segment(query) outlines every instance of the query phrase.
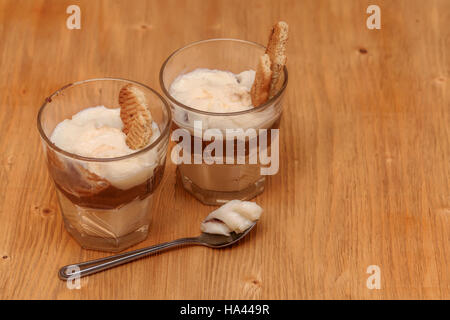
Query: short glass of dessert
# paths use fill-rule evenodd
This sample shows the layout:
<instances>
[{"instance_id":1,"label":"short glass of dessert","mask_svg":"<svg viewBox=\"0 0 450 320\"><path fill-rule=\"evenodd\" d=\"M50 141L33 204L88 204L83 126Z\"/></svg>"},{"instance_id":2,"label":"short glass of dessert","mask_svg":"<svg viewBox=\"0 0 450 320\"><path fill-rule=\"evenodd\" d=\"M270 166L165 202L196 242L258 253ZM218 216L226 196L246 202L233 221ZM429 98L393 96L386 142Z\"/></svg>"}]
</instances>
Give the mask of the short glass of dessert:
<instances>
[{"instance_id":1,"label":"short glass of dessert","mask_svg":"<svg viewBox=\"0 0 450 320\"><path fill-rule=\"evenodd\" d=\"M171 105L174 131L172 135L173 140L180 136L178 147L172 151L172 159L176 158L177 174L186 190L203 203L210 205L219 205L233 199L248 200L263 192L267 175L275 174L278 170L278 130L283 107L283 98L288 79L287 68L283 68L280 88L269 100L257 107L253 107L249 92L255 77L255 69L259 58L265 53L265 47L257 43L235 39L210 39L189 44L171 54L163 64L160 71L160 85ZM177 130L188 132L190 137ZM213 141L216 148L210 146ZM191 145L188 149L187 139ZM221 152L217 149L222 145Z\"/></svg>"},{"instance_id":2,"label":"short glass of dessert","mask_svg":"<svg viewBox=\"0 0 450 320\"><path fill-rule=\"evenodd\" d=\"M40 109L37 119L37 124L50 174L54 181L65 226L68 231L84 248L105 251L120 251L145 239L148 234L151 217L152 196L160 183L163 175L171 124L171 114L169 104L154 90L140 83L121 79L103 78L77 82L65 86L47 98ZM131 85L139 90L145 98L152 117L152 135L147 145L137 150L131 150L125 142L125 135L122 131L123 125L120 115L119 100L119 93L122 87Z\"/></svg>"}]
</instances>

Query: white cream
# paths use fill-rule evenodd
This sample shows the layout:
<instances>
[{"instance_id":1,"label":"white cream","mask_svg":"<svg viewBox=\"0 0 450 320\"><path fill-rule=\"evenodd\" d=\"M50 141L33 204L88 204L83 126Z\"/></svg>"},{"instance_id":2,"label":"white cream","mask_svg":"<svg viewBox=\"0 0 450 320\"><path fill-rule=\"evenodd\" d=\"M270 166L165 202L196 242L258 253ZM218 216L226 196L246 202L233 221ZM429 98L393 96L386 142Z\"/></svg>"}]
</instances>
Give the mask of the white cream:
<instances>
[{"instance_id":1,"label":"white cream","mask_svg":"<svg viewBox=\"0 0 450 320\"><path fill-rule=\"evenodd\" d=\"M65 151L86 157L99 158L110 158L123 156L131 154L137 151L128 147L126 143L126 136L122 131L123 124L120 115L120 108L110 109L103 106L99 106L85 109L74 115L71 119L67 119L58 124L51 135L50 140L57 146ZM122 160L103 162L83 162L83 165L91 172L109 181L113 186L124 190L145 182L152 174L154 169L157 165L158 160L156 150L151 150L137 156ZM153 123L153 134L149 143L151 143L157 139L160 133L156 123Z\"/></svg>"},{"instance_id":2,"label":"white cream","mask_svg":"<svg viewBox=\"0 0 450 320\"><path fill-rule=\"evenodd\" d=\"M169 89L170 94L181 103L199 110L218 113L224 113L241 111L253 108L251 101L250 91L255 77L255 70L244 71L236 75L228 71L204 69L196 69L195 71L180 75L174 80Z\"/></svg>"},{"instance_id":3,"label":"white cream","mask_svg":"<svg viewBox=\"0 0 450 320\"><path fill-rule=\"evenodd\" d=\"M226 113L244 111L254 109L251 100L250 92L255 76L255 70L249 70L237 74L227 71L200 68L190 72L178 76L172 83L169 89L170 94L178 101L185 105L198 110L216 113ZM211 128L224 130L238 128L246 129L251 128L269 128L281 113L281 109L275 106L271 106L260 111L232 116L225 116L215 115L211 116L188 111L174 104L173 115L173 119L176 124L183 128L187 129L193 133L194 121L202 121L203 130Z\"/></svg>"},{"instance_id":4,"label":"white cream","mask_svg":"<svg viewBox=\"0 0 450 320\"><path fill-rule=\"evenodd\" d=\"M201 225L202 232L206 233L228 235L232 232L241 233L245 231L256 221L260 218L263 210L260 206L253 202L237 200L232 200L209 214Z\"/></svg>"}]
</instances>

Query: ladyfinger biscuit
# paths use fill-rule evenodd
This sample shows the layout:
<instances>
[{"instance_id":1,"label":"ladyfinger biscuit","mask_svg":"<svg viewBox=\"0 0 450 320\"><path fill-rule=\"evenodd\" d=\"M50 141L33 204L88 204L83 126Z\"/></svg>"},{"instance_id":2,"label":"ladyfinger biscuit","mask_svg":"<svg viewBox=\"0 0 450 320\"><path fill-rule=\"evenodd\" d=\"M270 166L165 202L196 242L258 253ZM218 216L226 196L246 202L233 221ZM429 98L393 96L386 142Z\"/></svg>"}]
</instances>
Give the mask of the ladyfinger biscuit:
<instances>
[{"instance_id":1,"label":"ladyfinger biscuit","mask_svg":"<svg viewBox=\"0 0 450 320\"><path fill-rule=\"evenodd\" d=\"M125 86L120 90L119 97L119 103L121 108L120 112L120 116L124 125L122 131L127 135L126 144L132 149L139 149L147 145L152 134L152 117L147 102L146 98L142 91L133 85L130 84Z\"/></svg>"},{"instance_id":2,"label":"ladyfinger biscuit","mask_svg":"<svg viewBox=\"0 0 450 320\"><path fill-rule=\"evenodd\" d=\"M129 147L133 149L139 149L145 147L148 143L152 135L151 125L148 125L146 120L141 114L137 114L128 131L127 135L126 142Z\"/></svg>"},{"instance_id":3,"label":"ladyfinger biscuit","mask_svg":"<svg viewBox=\"0 0 450 320\"><path fill-rule=\"evenodd\" d=\"M286 63L286 46L288 38L288 23L281 21L276 24L272 28L267 47L265 53L269 55L271 62L272 78L270 86L269 98L273 96L278 92L281 87L283 83L280 79L283 74L283 69Z\"/></svg>"},{"instance_id":4,"label":"ladyfinger biscuit","mask_svg":"<svg viewBox=\"0 0 450 320\"><path fill-rule=\"evenodd\" d=\"M256 107L262 104L268 100L272 74L271 67L271 63L269 55L265 54L260 57L257 67L256 72L255 79L252 86L251 91L251 97L253 106Z\"/></svg>"}]
</instances>

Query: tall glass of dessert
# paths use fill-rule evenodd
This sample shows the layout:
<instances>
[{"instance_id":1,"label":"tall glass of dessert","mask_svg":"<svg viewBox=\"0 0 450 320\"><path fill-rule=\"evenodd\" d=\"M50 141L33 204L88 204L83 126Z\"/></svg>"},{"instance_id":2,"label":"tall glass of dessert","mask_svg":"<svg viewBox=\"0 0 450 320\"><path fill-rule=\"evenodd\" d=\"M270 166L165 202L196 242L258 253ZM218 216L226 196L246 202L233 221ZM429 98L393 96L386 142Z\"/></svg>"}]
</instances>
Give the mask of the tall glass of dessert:
<instances>
[{"instance_id":1,"label":"tall glass of dessert","mask_svg":"<svg viewBox=\"0 0 450 320\"><path fill-rule=\"evenodd\" d=\"M160 183L163 175L170 130L171 114L168 103L154 90L140 83L121 79L102 78L73 83L62 88L47 98L39 111L37 123L50 174L54 182L64 223L67 230L83 248L114 252L123 250L147 238L151 217L153 194ZM119 100L119 92L126 86L132 86L142 93L152 117L152 135L147 144L137 150L131 150L125 143L126 137L120 115Z\"/></svg>"},{"instance_id":2,"label":"tall glass of dessert","mask_svg":"<svg viewBox=\"0 0 450 320\"><path fill-rule=\"evenodd\" d=\"M249 92L253 82L257 62L265 52L265 47L257 43L234 39L210 39L189 44L171 54L160 68L160 86L169 100L172 112L174 133L181 129L189 132L191 136L191 161L186 161L185 155L179 154L184 160L177 160L177 174L184 188L204 204L213 205L220 205L233 199L248 200L263 192L265 187L267 175L274 174L277 170L264 170L268 165L256 154L257 162L251 156L262 151L273 155L275 150L278 156L278 137L272 136L278 134L279 125L283 107L283 96L288 80L286 67L282 71L280 89L267 101L257 107L252 106ZM222 133L223 153L222 161L212 152L209 157L213 156L214 161L208 160L209 144L222 138L218 135L205 134L212 129ZM237 156L239 141L245 145L244 161ZM233 130L243 129L233 137L226 134L227 130ZM226 152L226 144L231 142L233 152ZM250 130L256 130L256 137L250 134ZM265 138L266 144L261 143L261 136ZM276 146L272 145L271 141L276 141ZM202 146L196 149L195 143Z\"/></svg>"}]
</instances>

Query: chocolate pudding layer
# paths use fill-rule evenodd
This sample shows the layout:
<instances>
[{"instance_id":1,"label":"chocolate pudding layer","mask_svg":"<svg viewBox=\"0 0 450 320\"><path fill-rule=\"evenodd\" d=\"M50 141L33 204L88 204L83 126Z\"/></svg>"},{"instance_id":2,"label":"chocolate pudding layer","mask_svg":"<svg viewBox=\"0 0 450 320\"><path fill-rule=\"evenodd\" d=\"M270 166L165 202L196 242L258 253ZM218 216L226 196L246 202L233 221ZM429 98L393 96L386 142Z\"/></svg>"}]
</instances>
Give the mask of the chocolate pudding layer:
<instances>
[{"instance_id":1,"label":"chocolate pudding layer","mask_svg":"<svg viewBox=\"0 0 450 320\"><path fill-rule=\"evenodd\" d=\"M142 200L152 194L161 181L164 171L165 161L160 165L156 166L149 178L142 183L125 190L120 189L111 184L108 180L100 177L84 168L81 164L71 161L65 161L56 155L52 150L48 150L47 155L49 171L55 181L55 185L60 192L73 203L78 206L97 209L116 209L134 200L138 199Z\"/></svg>"},{"instance_id":2,"label":"chocolate pudding layer","mask_svg":"<svg viewBox=\"0 0 450 320\"><path fill-rule=\"evenodd\" d=\"M257 137L252 139L246 138L245 143L244 152L245 150L245 156L248 156L250 151L250 146L252 142L258 148L260 148L260 139L261 133L260 135L259 129L255 129ZM267 130L267 139L266 137L267 145L261 145L261 148L270 147L272 139L272 129L279 129L281 120L281 115L272 124ZM190 142L191 146L192 157L193 157L195 142L200 139L196 137L191 134ZM238 146L238 140L236 137L233 142L234 148L234 155L235 159L237 158ZM200 142L202 146L201 149L203 154L204 149L213 141L206 141L202 140L198 142ZM182 129L187 129L173 122L172 127L173 130ZM225 163L226 140L224 140L223 143L222 148L224 155L224 161ZM214 152L210 155L215 156ZM244 133L246 129L245 128ZM257 141L251 141L256 140Z\"/></svg>"},{"instance_id":3,"label":"chocolate pudding layer","mask_svg":"<svg viewBox=\"0 0 450 320\"><path fill-rule=\"evenodd\" d=\"M128 203L135 200L142 200L151 195L158 186L161 181L164 171L164 164L155 168L152 176L143 183L126 190L119 189L110 184L105 189L101 189L100 191L89 194L81 193L83 194L76 195L67 191L66 184L61 184L57 183L55 178L55 184L58 190L62 193L74 204L78 206L99 209L114 209L119 208Z\"/></svg>"},{"instance_id":4,"label":"chocolate pudding layer","mask_svg":"<svg viewBox=\"0 0 450 320\"><path fill-rule=\"evenodd\" d=\"M258 150L265 149L270 153L271 147L272 133L271 129L278 129L280 125L280 116L267 130L267 144L260 144L260 135L256 128L257 135L254 139L258 141L250 141L249 137L245 141L244 146L245 164L237 164L238 146L238 139L234 138L234 164L226 164L226 141L223 141L222 147L223 153L223 164L209 164L204 163L200 164L194 164L194 150L195 140L200 138L191 135L191 164L181 163L178 167L179 172L186 182L194 184L197 188L220 192L238 192L246 189L253 185L263 185L265 178L260 171L261 165L259 162ZM258 163L254 164L250 164L250 146L253 142L257 149L252 151L256 153ZM202 154L211 141L201 141L202 149L201 147ZM181 128L175 124L172 126L176 129ZM262 192L263 188L258 187L258 192ZM216 156L213 151L210 156Z\"/></svg>"}]
</instances>

